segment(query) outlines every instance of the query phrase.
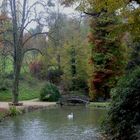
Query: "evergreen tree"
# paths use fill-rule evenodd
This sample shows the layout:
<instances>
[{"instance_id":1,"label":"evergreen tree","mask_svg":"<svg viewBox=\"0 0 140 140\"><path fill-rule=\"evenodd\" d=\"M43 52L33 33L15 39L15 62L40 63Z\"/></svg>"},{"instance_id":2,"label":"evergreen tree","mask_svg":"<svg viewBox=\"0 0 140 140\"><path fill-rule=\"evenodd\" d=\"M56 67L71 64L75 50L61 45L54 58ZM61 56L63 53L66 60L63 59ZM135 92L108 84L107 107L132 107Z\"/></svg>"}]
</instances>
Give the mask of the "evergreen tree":
<instances>
[{"instance_id":1,"label":"evergreen tree","mask_svg":"<svg viewBox=\"0 0 140 140\"><path fill-rule=\"evenodd\" d=\"M116 16L112 14L109 14L109 15L105 12L101 12L99 15L93 18L90 25L91 29L91 32L89 36L89 40L92 53L91 56L90 63L93 68L93 74L92 72L89 86L90 84L90 95L93 100L106 99L110 98L110 89L115 86L118 78L123 74L125 66L124 50L124 46L121 44L121 40L120 37L115 37L112 35L113 31L113 27L117 25L118 21Z\"/></svg>"}]
</instances>

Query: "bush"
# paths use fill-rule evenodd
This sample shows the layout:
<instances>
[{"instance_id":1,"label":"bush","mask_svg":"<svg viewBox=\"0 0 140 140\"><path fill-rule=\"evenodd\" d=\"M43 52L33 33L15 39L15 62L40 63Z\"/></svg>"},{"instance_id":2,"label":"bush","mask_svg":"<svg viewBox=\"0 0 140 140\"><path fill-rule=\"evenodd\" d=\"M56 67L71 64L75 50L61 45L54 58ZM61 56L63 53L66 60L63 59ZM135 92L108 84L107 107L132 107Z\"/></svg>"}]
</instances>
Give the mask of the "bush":
<instances>
[{"instance_id":1,"label":"bush","mask_svg":"<svg viewBox=\"0 0 140 140\"><path fill-rule=\"evenodd\" d=\"M112 100L111 107L108 113L107 118L104 122L103 125L103 129L106 131L104 132L110 136L110 139L117 140L134 140L138 139L138 129L140 126L140 110L139 112L140 106L140 69L137 69L130 74L123 77L118 83L116 88L112 90L111 95L112 93Z\"/></svg>"},{"instance_id":2,"label":"bush","mask_svg":"<svg viewBox=\"0 0 140 140\"><path fill-rule=\"evenodd\" d=\"M9 115L12 116L16 116L22 114L22 112L14 106L12 107L10 107L9 111Z\"/></svg>"},{"instance_id":3,"label":"bush","mask_svg":"<svg viewBox=\"0 0 140 140\"><path fill-rule=\"evenodd\" d=\"M41 91L40 96L40 100L43 101L58 101L58 100L60 97L60 93L57 87L58 86L56 86L53 84L48 82Z\"/></svg>"}]
</instances>

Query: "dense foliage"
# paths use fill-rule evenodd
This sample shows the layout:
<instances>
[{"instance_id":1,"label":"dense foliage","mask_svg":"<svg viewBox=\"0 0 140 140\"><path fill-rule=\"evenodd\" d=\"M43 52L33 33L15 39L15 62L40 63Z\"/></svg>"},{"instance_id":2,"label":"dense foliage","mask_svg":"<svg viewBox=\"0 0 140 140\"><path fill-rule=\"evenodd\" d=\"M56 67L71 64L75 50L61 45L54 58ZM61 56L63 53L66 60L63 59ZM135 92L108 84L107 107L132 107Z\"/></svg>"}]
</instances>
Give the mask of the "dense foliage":
<instances>
[{"instance_id":1,"label":"dense foliage","mask_svg":"<svg viewBox=\"0 0 140 140\"><path fill-rule=\"evenodd\" d=\"M104 100L110 98L110 89L115 86L118 78L123 74L125 66L125 47L122 43L120 38L119 37L115 37L112 35L114 31L113 27L117 25L118 21L117 16L110 14L109 15L105 12L101 12L100 16L92 18L91 24L90 25L91 29L91 33L89 35L89 41L91 49L91 55L90 64L93 68L93 71L90 78L90 95L93 100L97 100L101 99Z\"/></svg>"},{"instance_id":2,"label":"dense foliage","mask_svg":"<svg viewBox=\"0 0 140 140\"><path fill-rule=\"evenodd\" d=\"M137 140L140 135L139 129L140 127L140 110L139 112L140 104L140 68L139 68L128 75L124 76L118 83L116 88L113 89L111 93L112 95L112 101L110 109L107 116L107 120L104 123L104 127L105 131L110 137L110 139L119 140Z\"/></svg>"},{"instance_id":3,"label":"dense foliage","mask_svg":"<svg viewBox=\"0 0 140 140\"><path fill-rule=\"evenodd\" d=\"M87 89L88 70L87 69L89 50L86 39L88 27L86 18L83 18L81 22L80 19L79 19L68 17L66 15L58 13L52 13L52 16L50 13L51 20L50 29L50 33L53 32L49 38L48 39L47 46L44 50L45 55L44 55L40 58L43 63L44 67L43 66L44 69L42 75L45 71L47 78L47 80L60 86L62 91L67 94L69 90L72 91L77 90L75 91ZM55 38L54 39L53 41L51 37Z\"/></svg>"},{"instance_id":4,"label":"dense foliage","mask_svg":"<svg viewBox=\"0 0 140 140\"><path fill-rule=\"evenodd\" d=\"M127 65L126 70L128 71L132 71L138 66L140 66L140 42L133 42L131 46L131 50L132 50L130 55L130 59Z\"/></svg>"},{"instance_id":5,"label":"dense foliage","mask_svg":"<svg viewBox=\"0 0 140 140\"><path fill-rule=\"evenodd\" d=\"M77 10L81 11L86 14L88 15L94 20L91 25L90 44L91 47L95 47L92 50L91 58L90 63L93 68L92 69L90 76L89 85L90 89L90 95L93 100L97 99L101 97L104 98L105 96L108 97L111 87L115 86L115 81L117 81L118 77L122 72L124 68L123 66L124 64L122 56L125 51L120 49L121 45L120 43L121 39L125 39L130 43L126 34L130 35L132 40L137 41L139 40L140 34L140 28L139 24L140 18L139 13L140 15L140 1L138 0L83 0L61 0L63 5L64 4L67 6L73 5L75 2L77 5ZM120 22L117 25L116 17L118 17ZM109 37L113 32L114 39ZM112 67L116 66L116 70ZM113 51L110 49L114 49ZM112 66L111 68L111 64L112 62Z\"/></svg>"},{"instance_id":6,"label":"dense foliage","mask_svg":"<svg viewBox=\"0 0 140 140\"><path fill-rule=\"evenodd\" d=\"M60 93L57 87L58 86L56 86L53 84L48 82L42 89L40 95L40 100L43 101L58 101L58 100L60 97Z\"/></svg>"}]
</instances>

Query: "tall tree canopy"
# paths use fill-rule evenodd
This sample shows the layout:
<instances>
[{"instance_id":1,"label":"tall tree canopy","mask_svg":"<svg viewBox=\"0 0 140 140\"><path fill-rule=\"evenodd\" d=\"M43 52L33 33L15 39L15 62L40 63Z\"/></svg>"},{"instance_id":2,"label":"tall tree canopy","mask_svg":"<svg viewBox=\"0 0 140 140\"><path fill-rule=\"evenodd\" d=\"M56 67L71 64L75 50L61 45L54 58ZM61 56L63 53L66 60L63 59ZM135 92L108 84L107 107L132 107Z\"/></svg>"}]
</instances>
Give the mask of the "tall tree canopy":
<instances>
[{"instance_id":1,"label":"tall tree canopy","mask_svg":"<svg viewBox=\"0 0 140 140\"><path fill-rule=\"evenodd\" d=\"M91 21L90 28L91 26L91 31L89 35L89 41L91 49L91 58L90 63L93 67L89 84L90 90L90 94L91 98L95 100L96 99L100 97L108 97L110 89L115 85L117 79L123 72L125 65L125 52L124 54L125 48L123 44L122 46L122 39L124 35L125 37L126 32L128 32L134 36L136 40L137 39L139 38L139 16L136 16L137 14L139 15L139 1L130 1L126 0L126 1L122 0L118 1L119 0L103 0L105 1L99 0L82 0L78 1L72 0L70 1L66 0L62 1L62 3L68 6L75 3L79 4L77 8L77 9L90 16L92 20Z\"/></svg>"}]
</instances>

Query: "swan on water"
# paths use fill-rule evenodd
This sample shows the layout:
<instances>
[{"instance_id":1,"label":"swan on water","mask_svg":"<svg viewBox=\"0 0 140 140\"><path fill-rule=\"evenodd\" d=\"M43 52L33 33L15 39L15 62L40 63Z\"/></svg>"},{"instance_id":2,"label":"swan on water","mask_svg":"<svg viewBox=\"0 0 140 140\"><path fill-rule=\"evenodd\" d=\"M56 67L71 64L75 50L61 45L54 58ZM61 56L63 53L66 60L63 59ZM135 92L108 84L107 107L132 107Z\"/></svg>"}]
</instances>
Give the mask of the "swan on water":
<instances>
[{"instance_id":1,"label":"swan on water","mask_svg":"<svg viewBox=\"0 0 140 140\"><path fill-rule=\"evenodd\" d=\"M69 113L71 114L67 115L68 120L69 119L73 119L73 113Z\"/></svg>"}]
</instances>

